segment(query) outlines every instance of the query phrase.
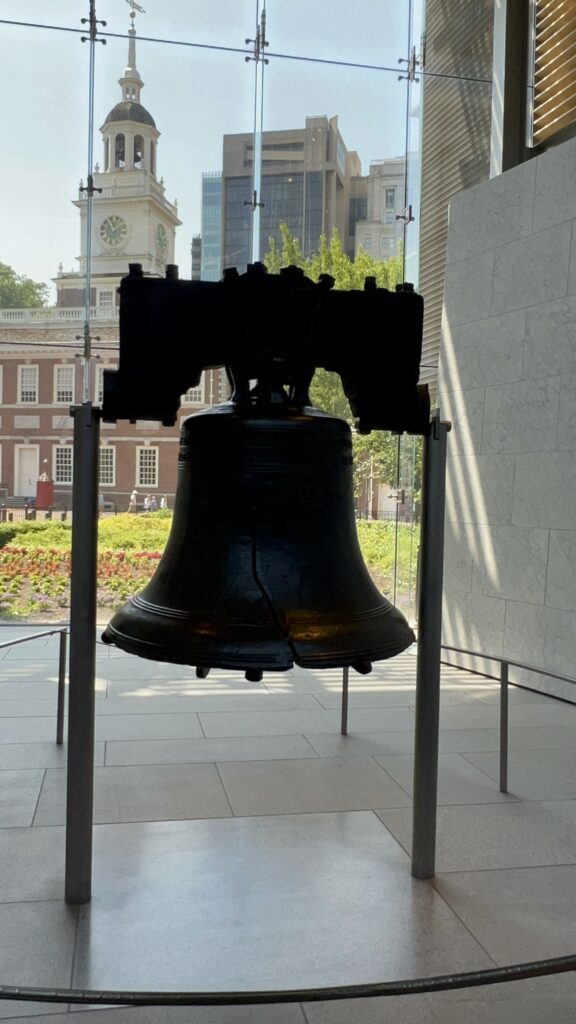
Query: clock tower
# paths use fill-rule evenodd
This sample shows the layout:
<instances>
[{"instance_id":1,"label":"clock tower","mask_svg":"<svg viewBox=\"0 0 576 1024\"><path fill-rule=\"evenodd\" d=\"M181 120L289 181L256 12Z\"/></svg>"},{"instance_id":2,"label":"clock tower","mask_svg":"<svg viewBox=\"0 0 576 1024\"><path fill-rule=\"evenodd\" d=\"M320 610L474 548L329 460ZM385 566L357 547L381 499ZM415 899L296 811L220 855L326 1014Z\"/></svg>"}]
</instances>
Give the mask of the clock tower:
<instances>
[{"instance_id":1,"label":"clock tower","mask_svg":"<svg viewBox=\"0 0 576 1024\"><path fill-rule=\"evenodd\" d=\"M134 26L135 12L132 8L127 65L120 79L121 99L109 112L101 128L103 148L102 164L95 166L91 240L87 239L87 199L80 183L79 197L74 201L81 215L81 252L78 272L66 273L61 271L56 279L57 305L63 307L84 305L84 277L88 244L91 244L91 306L109 305L121 278L128 273L128 263L141 263L145 275L164 277L166 264L174 262L175 229L180 223L175 205L166 200L163 180L157 178L157 147L160 133L152 116L139 100L144 84L136 67L136 32Z\"/></svg>"}]
</instances>

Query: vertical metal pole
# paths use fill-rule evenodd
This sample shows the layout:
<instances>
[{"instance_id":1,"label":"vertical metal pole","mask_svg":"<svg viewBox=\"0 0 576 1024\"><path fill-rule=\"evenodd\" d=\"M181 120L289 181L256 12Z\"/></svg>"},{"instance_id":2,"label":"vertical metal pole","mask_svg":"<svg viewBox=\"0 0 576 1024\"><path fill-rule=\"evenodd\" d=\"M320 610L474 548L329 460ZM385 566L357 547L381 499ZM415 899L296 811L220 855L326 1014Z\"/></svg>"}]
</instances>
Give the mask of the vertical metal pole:
<instances>
[{"instance_id":1,"label":"vertical metal pole","mask_svg":"<svg viewBox=\"0 0 576 1024\"><path fill-rule=\"evenodd\" d=\"M65 898L70 905L89 902L91 894L93 811L93 772L94 748L96 605L98 497L98 466L100 410L86 403L73 409L74 425L74 482L73 493L69 700L66 842L66 869Z\"/></svg>"},{"instance_id":2,"label":"vertical metal pole","mask_svg":"<svg viewBox=\"0 0 576 1024\"><path fill-rule=\"evenodd\" d=\"M501 662L500 693L500 792L504 793L508 793L508 671L509 669L508 662Z\"/></svg>"},{"instance_id":3,"label":"vertical metal pole","mask_svg":"<svg viewBox=\"0 0 576 1024\"><path fill-rule=\"evenodd\" d=\"M341 728L341 735L347 735L348 731L348 702L349 680L349 667L345 666L343 669L343 676L342 681L343 685L342 692Z\"/></svg>"},{"instance_id":4,"label":"vertical metal pole","mask_svg":"<svg viewBox=\"0 0 576 1024\"><path fill-rule=\"evenodd\" d=\"M58 745L62 745L63 741L65 694L66 663L67 645L67 634L65 629L60 632L59 649L59 664L58 687L57 718L57 732L56 741Z\"/></svg>"},{"instance_id":5,"label":"vertical metal pole","mask_svg":"<svg viewBox=\"0 0 576 1024\"><path fill-rule=\"evenodd\" d=\"M451 425L440 421L438 415L431 425L430 432L424 441L421 536L421 569L418 626L418 662L417 667L413 813L412 872L413 877L424 879L434 877L435 863L440 686L445 488L447 434Z\"/></svg>"}]
</instances>

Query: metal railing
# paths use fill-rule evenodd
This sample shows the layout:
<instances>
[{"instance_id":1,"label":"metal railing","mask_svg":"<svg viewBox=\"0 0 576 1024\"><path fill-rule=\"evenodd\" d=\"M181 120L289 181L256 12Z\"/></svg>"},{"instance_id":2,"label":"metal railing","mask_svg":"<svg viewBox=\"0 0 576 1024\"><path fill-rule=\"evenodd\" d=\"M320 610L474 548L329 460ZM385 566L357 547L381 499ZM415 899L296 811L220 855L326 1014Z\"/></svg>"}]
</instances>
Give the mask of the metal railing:
<instances>
[{"instance_id":1,"label":"metal railing","mask_svg":"<svg viewBox=\"0 0 576 1024\"><path fill-rule=\"evenodd\" d=\"M67 641L68 629L61 627L2 642L0 642L0 649L4 649L44 637L60 634L57 704L57 716L56 743L61 746L63 742L65 696Z\"/></svg>"},{"instance_id":2,"label":"metal railing","mask_svg":"<svg viewBox=\"0 0 576 1024\"><path fill-rule=\"evenodd\" d=\"M509 668L516 668L542 675L563 682L576 685L576 679L555 673L537 666L529 665L512 659L487 654L445 644L441 644L442 650L451 651L455 653L499 663L500 667L500 676L488 676L488 678L500 679L500 710L499 739L500 762L499 769L499 788L502 793L508 793L509 718ZM465 671L473 671L464 666L456 666L449 662L442 659L442 663L451 667L461 668Z\"/></svg>"}]
</instances>

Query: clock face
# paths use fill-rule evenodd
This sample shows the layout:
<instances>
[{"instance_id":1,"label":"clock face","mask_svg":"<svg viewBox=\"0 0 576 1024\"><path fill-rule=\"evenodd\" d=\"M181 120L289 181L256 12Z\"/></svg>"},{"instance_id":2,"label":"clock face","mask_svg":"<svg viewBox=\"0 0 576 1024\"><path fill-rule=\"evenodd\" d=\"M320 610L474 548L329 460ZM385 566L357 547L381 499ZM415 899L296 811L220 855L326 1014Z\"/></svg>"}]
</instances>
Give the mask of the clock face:
<instances>
[{"instance_id":1,"label":"clock face","mask_svg":"<svg viewBox=\"0 0 576 1024\"><path fill-rule=\"evenodd\" d=\"M162 257L166 254L168 242L166 230L163 224L157 224L155 235L155 241L157 253Z\"/></svg>"},{"instance_id":2,"label":"clock face","mask_svg":"<svg viewBox=\"0 0 576 1024\"><path fill-rule=\"evenodd\" d=\"M116 247L120 245L127 238L128 228L126 221L120 215L110 215L104 220L100 226L99 231L100 238L108 245Z\"/></svg>"}]
</instances>

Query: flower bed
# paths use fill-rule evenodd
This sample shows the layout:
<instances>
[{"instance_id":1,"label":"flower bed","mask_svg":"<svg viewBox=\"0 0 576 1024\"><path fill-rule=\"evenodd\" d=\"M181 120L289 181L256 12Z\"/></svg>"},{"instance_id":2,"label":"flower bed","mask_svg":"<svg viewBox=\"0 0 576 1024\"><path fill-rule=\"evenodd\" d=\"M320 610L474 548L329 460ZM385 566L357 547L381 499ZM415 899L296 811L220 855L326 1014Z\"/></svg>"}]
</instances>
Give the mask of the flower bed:
<instances>
[{"instance_id":1,"label":"flower bed","mask_svg":"<svg viewBox=\"0 0 576 1024\"><path fill-rule=\"evenodd\" d=\"M0 618L24 617L45 621L63 620L69 617L70 595L70 556L71 526L66 523L24 521L13 524L0 524ZM99 540L97 605L108 615L131 596L141 590L153 575L169 535L172 513L161 511L142 515L120 515L101 520L99 524ZM397 603L402 607L414 592L419 528L402 524L396 537L394 523L362 521L357 524L359 539L365 561L376 583L385 594L391 595L394 587L394 562L397 557Z\"/></svg>"}]
</instances>

